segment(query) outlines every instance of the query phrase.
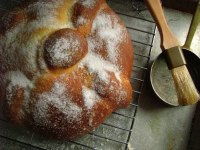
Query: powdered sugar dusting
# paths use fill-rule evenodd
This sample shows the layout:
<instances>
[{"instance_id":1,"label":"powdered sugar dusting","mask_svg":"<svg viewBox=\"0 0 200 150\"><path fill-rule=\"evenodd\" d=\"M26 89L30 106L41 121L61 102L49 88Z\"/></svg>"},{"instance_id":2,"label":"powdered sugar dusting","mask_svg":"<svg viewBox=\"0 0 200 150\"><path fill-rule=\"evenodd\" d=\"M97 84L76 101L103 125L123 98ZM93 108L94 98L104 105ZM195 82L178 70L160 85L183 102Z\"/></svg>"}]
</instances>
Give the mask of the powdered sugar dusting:
<instances>
[{"instance_id":1,"label":"powdered sugar dusting","mask_svg":"<svg viewBox=\"0 0 200 150\"><path fill-rule=\"evenodd\" d=\"M31 81L21 72L28 73L33 73L38 75L41 73L38 73L40 64L37 64L38 51L43 54L43 46L45 39L54 31L64 28L73 28L73 23L67 20L65 21L69 23L62 23L57 20L57 15L56 9L62 6L64 0L56 0L52 1L44 0L39 0L29 5L29 7L24 9L25 14L31 15L34 14L31 20L24 20L18 23L17 26L6 32L4 37L0 37L0 56L3 56L3 62L6 62L6 66L0 67L0 70L13 70L13 68L21 69L22 72L18 71L12 71L8 73L8 85L6 88L7 100L11 102L12 94L16 94L15 90L19 87L24 88L24 97L26 110L29 106L30 98L30 92L33 87ZM110 73L114 73L116 78L120 81L121 72L116 63L119 57L118 53L119 43L124 40L125 30L118 22L117 18L102 11L100 11L94 20L91 31L92 32L87 38L88 44L88 53L81 61L80 59L79 67L86 67L90 74L97 74L98 78L99 79L108 84L110 83ZM36 95L35 100L36 104L33 107L33 118L36 123L41 125L52 124L50 117L50 110L51 106L55 108L66 116L66 120L70 122L76 122L80 121L83 109L73 102L73 99L70 95L66 85L57 81L54 84L50 90ZM81 50L79 41L71 37L66 39L66 38L61 37L52 42L47 49L47 51L50 55L50 62L55 65L61 67L65 64L70 62L74 59L73 55ZM82 86L82 95L85 106L88 110L92 109L97 102L101 99L97 92L85 86ZM93 51L105 45L102 44L105 44L108 55L108 59ZM96 6L97 0L81 0L82 5L88 8ZM81 16L79 16L77 22L80 25L84 24L88 21ZM120 96L124 97L126 93L122 92ZM45 29L45 35L43 35L43 30L37 30L39 29ZM92 125L92 117L88 123ZM96 35L93 39L90 35ZM44 70L47 69L44 64ZM97 42L94 38L99 39ZM12 69L7 67L12 66ZM34 34L38 32L41 34ZM42 59L43 61L43 55L41 55ZM36 76L33 80L38 78ZM68 16L67 18L72 18Z\"/></svg>"},{"instance_id":2,"label":"powdered sugar dusting","mask_svg":"<svg viewBox=\"0 0 200 150\"><path fill-rule=\"evenodd\" d=\"M106 42L106 47L108 51L109 59L110 57L111 62L116 63L118 55L118 50L120 42L122 42L125 38L125 33L126 33L124 28L119 24L117 18L114 16L107 14L106 15L103 11L101 12L100 12L94 20L92 27L92 32L94 32L97 34L97 38L99 38Z\"/></svg>"},{"instance_id":3,"label":"powdered sugar dusting","mask_svg":"<svg viewBox=\"0 0 200 150\"><path fill-rule=\"evenodd\" d=\"M83 59L79 65L79 67L84 67L85 65L88 69L90 73L96 73L98 75L99 79L106 83L109 83L110 79L109 73L113 72L118 80L121 81L120 76L121 73L119 69L115 64L111 62L106 60L103 58L98 54L94 52L94 50L100 48L102 46L100 42L96 42L92 37L88 37L87 39L88 45L88 53L84 59L83 57Z\"/></svg>"},{"instance_id":4,"label":"powdered sugar dusting","mask_svg":"<svg viewBox=\"0 0 200 150\"><path fill-rule=\"evenodd\" d=\"M0 44L2 48L1 54L3 62L5 62L0 68L0 69L5 70L10 70L14 68L20 68L22 71L30 74L39 75L39 69L36 62L37 56L37 52L43 51L43 47L38 45L42 45L46 37L44 37L48 35L52 32L51 30L61 29L67 27L73 28L71 21L66 20L66 23L57 21L57 13L56 9L63 6L64 0L49 1L45 0L39 0L32 3L26 8L19 10L19 13L22 12L28 16L34 14L34 18L31 20L29 20L25 17L12 28L5 33L5 35L0 37ZM48 29L45 35L39 34L36 37L34 33L39 29L44 29L42 28ZM44 65L43 65L45 70L48 68ZM41 63L42 64L46 64L43 60ZM18 14L18 11L14 12ZM22 59L23 61L25 63L22 63Z\"/></svg>"},{"instance_id":5,"label":"powdered sugar dusting","mask_svg":"<svg viewBox=\"0 0 200 150\"><path fill-rule=\"evenodd\" d=\"M92 108L96 103L96 102L100 100L100 98L97 94L96 91L95 91L84 86L82 88L82 94L84 99L84 103L87 108L88 109L92 109Z\"/></svg>"},{"instance_id":6,"label":"powdered sugar dusting","mask_svg":"<svg viewBox=\"0 0 200 150\"><path fill-rule=\"evenodd\" d=\"M30 80L28 79L27 78L23 73L18 70L19 71L12 71L8 72L7 76L9 81L10 81L10 84L11 82L13 86L17 85L21 87L25 87L23 88L27 87L31 87L32 85Z\"/></svg>"},{"instance_id":7,"label":"powdered sugar dusting","mask_svg":"<svg viewBox=\"0 0 200 150\"><path fill-rule=\"evenodd\" d=\"M52 41L51 45L48 45L47 52L48 52L50 57L49 60L51 63L53 65L61 67L64 66L72 61L73 61L73 55L79 50L81 50L80 43L77 38L73 38L73 36L69 36L68 38L59 38Z\"/></svg>"},{"instance_id":8,"label":"powdered sugar dusting","mask_svg":"<svg viewBox=\"0 0 200 150\"><path fill-rule=\"evenodd\" d=\"M100 11L94 20L92 27L91 34L91 36L87 37L88 47L88 53L85 58L83 58L79 65L79 67L86 67L91 75L92 73L97 74L97 79L98 79L104 84L110 84L111 77L111 73L115 73L114 74L117 80L121 83L121 79L120 77L121 73L118 64L117 66L117 61L119 57L118 55L119 49L119 45L126 37L126 32L120 24L118 23L118 19L108 14L106 14L102 11ZM99 98L95 91L94 91L83 86L82 92L84 99L85 104L88 109L91 109L94 104L96 103ZM106 49L108 54L108 58L105 58L98 53L98 51L105 47L106 45ZM127 93L120 93L120 96L125 97L123 96ZM114 91L115 90L110 87L109 89L110 91ZM92 36L95 35L95 37Z\"/></svg>"},{"instance_id":9,"label":"powdered sugar dusting","mask_svg":"<svg viewBox=\"0 0 200 150\"><path fill-rule=\"evenodd\" d=\"M30 5L29 6L29 7L25 9L26 12L32 14L30 13L34 13L36 18L32 21L29 21L27 24L27 31L30 32L34 30L40 29L43 28L59 29L64 28L75 28L70 20L66 20L66 23L62 23L59 21L57 21L57 16L59 15L57 11L54 11L60 7L62 7L64 3L64 0L56 0L52 1L42 0L38 0L37 2ZM73 5L77 1L73 1ZM70 15L70 13L67 13L67 15ZM67 18L71 18L70 16Z\"/></svg>"},{"instance_id":10,"label":"powdered sugar dusting","mask_svg":"<svg viewBox=\"0 0 200 150\"><path fill-rule=\"evenodd\" d=\"M77 23L78 26L83 25L88 21L82 16L78 16Z\"/></svg>"},{"instance_id":11,"label":"powdered sugar dusting","mask_svg":"<svg viewBox=\"0 0 200 150\"><path fill-rule=\"evenodd\" d=\"M34 115L34 120L39 124L48 124L49 117L48 114L48 110L49 106L52 106L58 109L58 110L66 115L69 122L75 121L79 121L82 110L82 108L81 108L74 103L73 104L72 99L68 94L66 87L60 82L55 82L52 88L49 92L41 93L43 94L38 95L38 100L35 106Z\"/></svg>"},{"instance_id":12,"label":"powdered sugar dusting","mask_svg":"<svg viewBox=\"0 0 200 150\"><path fill-rule=\"evenodd\" d=\"M96 17L94 20L92 27L92 34L96 33L96 38L100 39L99 41L95 41L93 37L89 37L87 38L88 46L88 53L84 59L81 62L79 66L82 67L86 66L88 69L90 73L96 73L100 79L101 80L106 83L109 83L110 79L110 77L109 73L113 72L118 80L121 81L120 76L121 73L116 63L118 55L118 47L119 43L123 40L124 36L124 32L123 30L117 21L117 19L104 13L105 12L100 12ZM105 59L95 52L96 49L101 49L103 45L104 44L100 41L102 40L107 43L106 44L106 48L108 52L109 61Z\"/></svg>"},{"instance_id":13,"label":"powdered sugar dusting","mask_svg":"<svg viewBox=\"0 0 200 150\"><path fill-rule=\"evenodd\" d=\"M120 74L120 72L116 66L102 58L98 55L92 52L89 52L87 55L82 61L79 66L80 67L86 66L89 70L90 73L97 73L100 79L107 83L109 83L109 74L107 73L111 72L114 72L116 76L119 76Z\"/></svg>"},{"instance_id":14,"label":"powdered sugar dusting","mask_svg":"<svg viewBox=\"0 0 200 150\"><path fill-rule=\"evenodd\" d=\"M26 10L26 12L31 13L37 14L36 15L36 19L35 20L28 23L28 27L29 31L32 31L34 29L42 28L46 27L51 28L58 28L56 27L60 25L55 21L55 16L56 18L57 12L54 10L63 5L64 0L57 0L52 2L50 1L42 0L38 0L37 2L30 5L29 6Z\"/></svg>"},{"instance_id":15,"label":"powdered sugar dusting","mask_svg":"<svg viewBox=\"0 0 200 150\"><path fill-rule=\"evenodd\" d=\"M86 8L90 8L94 7L97 1L98 0L81 0L82 5L86 7Z\"/></svg>"},{"instance_id":16,"label":"powdered sugar dusting","mask_svg":"<svg viewBox=\"0 0 200 150\"><path fill-rule=\"evenodd\" d=\"M8 85L6 89L6 97L8 101L8 103L11 103L11 99L13 95L14 94L16 93L12 90L16 90L16 85L19 88L24 88L24 97L25 103L29 100L30 96L30 88L31 90L33 86L30 80L28 79L27 78L22 72L18 71L12 71L8 72L6 76L7 76L7 80L9 84Z\"/></svg>"},{"instance_id":17,"label":"powdered sugar dusting","mask_svg":"<svg viewBox=\"0 0 200 150\"><path fill-rule=\"evenodd\" d=\"M1 44L0 54L1 58L4 63L5 64L0 65L0 68L3 70L12 69L7 66L11 66L14 65L14 68L16 64L19 64L15 61L17 61L15 56L15 52L14 52L17 47L19 44L20 43L16 42L16 39L20 38L18 37L19 33L24 26L25 25L23 21L22 23L17 26L8 32L3 36L0 36L0 46Z\"/></svg>"}]
</instances>

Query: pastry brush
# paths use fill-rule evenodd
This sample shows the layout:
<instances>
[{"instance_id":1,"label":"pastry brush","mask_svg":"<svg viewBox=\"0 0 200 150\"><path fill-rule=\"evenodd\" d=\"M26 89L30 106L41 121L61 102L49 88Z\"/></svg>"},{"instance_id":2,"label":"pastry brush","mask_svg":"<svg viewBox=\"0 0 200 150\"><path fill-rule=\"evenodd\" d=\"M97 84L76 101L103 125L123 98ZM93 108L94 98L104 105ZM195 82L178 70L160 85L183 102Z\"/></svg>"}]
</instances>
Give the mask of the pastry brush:
<instances>
[{"instance_id":1,"label":"pastry brush","mask_svg":"<svg viewBox=\"0 0 200 150\"><path fill-rule=\"evenodd\" d=\"M173 34L170 29L166 21L162 8L160 1L161 0L146 0L147 5L150 10L151 13L155 20L160 34L161 40L161 47L165 56L168 66L168 67L171 71L173 78L175 86L179 104L182 105L190 105L195 103L200 99L199 94L194 84L192 79L186 66L186 62L181 48L179 42Z\"/></svg>"}]
</instances>

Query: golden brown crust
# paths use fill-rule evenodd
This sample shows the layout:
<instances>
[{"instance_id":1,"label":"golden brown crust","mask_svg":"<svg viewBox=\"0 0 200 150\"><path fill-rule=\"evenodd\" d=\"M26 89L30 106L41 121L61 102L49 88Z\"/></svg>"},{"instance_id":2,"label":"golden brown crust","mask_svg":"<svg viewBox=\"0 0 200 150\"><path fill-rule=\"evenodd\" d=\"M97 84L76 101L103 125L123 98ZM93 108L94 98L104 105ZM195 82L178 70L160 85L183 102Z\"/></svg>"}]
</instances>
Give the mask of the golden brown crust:
<instances>
[{"instance_id":1,"label":"golden brown crust","mask_svg":"<svg viewBox=\"0 0 200 150\"><path fill-rule=\"evenodd\" d=\"M87 36L91 31L93 21L98 12L100 8L101 7L105 4L105 0L94 0L94 4L95 3L93 7L88 7L84 6L82 2L84 1L79 1L75 4L72 16L72 21L75 26L79 32L80 32L84 35ZM81 18L84 18L85 20L86 21L82 21Z\"/></svg>"},{"instance_id":2,"label":"golden brown crust","mask_svg":"<svg viewBox=\"0 0 200 150\"><path fill-rule=\"evenodd\" d=\"M9 107L7 106L8 109L7 109L5 113L9 116L10 119L11 117L11 121L18 123L16 124L21 124L22 118L19 116L21 116L20 113L21 109L23 106L24 96L23 98L24 92L25 91L21 88L16 87L12 87L15 88L15 94L11 96L13 97L11 97L12 103L7 105L9 105ZM14 114L16 115L13 115Z\"/></svg>"},{"instance_id":3,"label":"golden brown crust","mask_svg":"<svg viewBox=\"0 0 200 150\"><path fill-rule=\"evenodd\" d=\"M46 133L49 137L56 138L54 137L61 138L66 137L70 139L76 138L81 136L87 133L92 130L99 125L99 122L103 122L113 110L113 107L116 107L112 102L107 99L103 99L97 103L95 105L92 111L88 111L85 107L83 103L83 98L80 92L82 87L82 81L81 77L77 76L75 79L76 74L59 79L65 86L68 90L67 95L71 95L71 98L74 103L78 106L82 108L81 116L79 121L74 121L67 118L66 114L64 114L58 109L52 105L49 105L48 110L48 112L49 122L42 124L34 123L34 118L31 125L34 128L38 131L38 128L41 133L40 129ZM35 89L32 94L33 95L33 99L30 105L30 109L33 111L30 113L34 113L35 105L36 104L38 100L37 96L42 93L47 92L53 87L55 82L58 82L58 79L55 79L60 76L58 75L51 75L47 74L37 81Z\"/></svg>"},{"instance_id":4,"label":"golden brown crust","mask_svg":"<svg viewBox=\"0 0 200 150\"><path fill-rule=\"evenodd\" d=\"M9 14L4 20L4 24L0 26L3 30L0 35L0 61L3 65L0 68L0 83L5 83L0 85L0 92L6 94L1 94L0 98L5 100L6 115L10 118L11 121L31 128L52 138L71 139L79 137L86 134L91 131L103 122L114 110L128 106L132 97L132 89L130 83L130 76L132 68L133 58L132 44L128 33L123 23L119 18L108 6L104 0L80 0L76 4L74 0L35 0L31 2L24 4Z\"/></svg>"}]
</instances>

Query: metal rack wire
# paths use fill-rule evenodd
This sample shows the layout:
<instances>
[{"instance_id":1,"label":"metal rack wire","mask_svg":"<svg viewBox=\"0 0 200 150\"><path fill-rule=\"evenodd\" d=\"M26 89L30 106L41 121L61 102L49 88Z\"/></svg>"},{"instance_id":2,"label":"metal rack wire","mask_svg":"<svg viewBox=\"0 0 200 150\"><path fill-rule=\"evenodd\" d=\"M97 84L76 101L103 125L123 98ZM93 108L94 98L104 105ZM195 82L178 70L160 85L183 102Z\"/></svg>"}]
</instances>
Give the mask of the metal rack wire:
<instances>
[{"instance_id":1,"label":"metal rack wire","mask_svg":"<svg viewBox=\"0 0 200 150\"><path fill-rule=\"evenodd\" d=\"M106 0L111 7L121 18L125 23L128 30L132 38L134 49L134 63L133 70L131 78L131 82L134 87L133 94L133 101L127 109L124 109L113 112L111 116L99 127L94 131L83 137L74 141L55 141L47 139L19 127L16 127L8 122L1 114L1 106L0 109L0 144L3 140L4 146L8 149L13 144L21 148L28 149L41 149L39 150L53 149L110 149L108 150L115 149L125 149L125 150L129 149L129 143L132 135L134 131L134 125L135 119L139 105L139 100L142 93L142 89L149 62L155 36L156 26L149 13L147 10L140 11L139 13L132 8L132 1L128 0L127 1L117 0ZM9 11L8 1L2 0L0 3L0 11ZM10 0L12 6L22 1L18 0ZM6 6L1 5L6 2Z\"/></svg>"}]
</instances>

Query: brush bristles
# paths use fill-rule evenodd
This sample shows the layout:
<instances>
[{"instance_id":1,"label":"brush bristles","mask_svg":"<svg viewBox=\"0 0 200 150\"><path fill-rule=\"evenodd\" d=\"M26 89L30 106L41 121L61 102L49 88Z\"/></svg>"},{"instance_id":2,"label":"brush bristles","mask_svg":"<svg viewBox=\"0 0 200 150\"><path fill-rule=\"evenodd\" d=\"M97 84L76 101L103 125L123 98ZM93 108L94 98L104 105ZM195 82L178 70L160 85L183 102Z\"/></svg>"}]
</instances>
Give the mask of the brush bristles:
<instances>
[{"instance_id":1,"label":"brush bristles","mask_svg":"<svg viewBox=\"0 0 200 150\"><path fill-rule=\"evenodd\" d=\"M189 73L188 70L185 65L183 66L182 66L172 69L172 74L174 81L176 89L178 100L180 105L191 105L196 103L199 99L199 94L197 90Z\"/></svg>"}]
</instances>

